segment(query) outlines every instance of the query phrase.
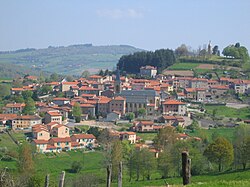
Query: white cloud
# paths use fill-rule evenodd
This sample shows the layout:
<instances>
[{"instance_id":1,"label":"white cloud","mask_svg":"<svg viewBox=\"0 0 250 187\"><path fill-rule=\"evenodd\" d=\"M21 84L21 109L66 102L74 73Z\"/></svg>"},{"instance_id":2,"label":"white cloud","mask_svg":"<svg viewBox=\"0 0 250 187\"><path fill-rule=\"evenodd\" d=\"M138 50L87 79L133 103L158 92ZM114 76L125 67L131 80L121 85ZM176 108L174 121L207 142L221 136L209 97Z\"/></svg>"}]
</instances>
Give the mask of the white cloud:
<instances>
[{"instance_id":1,"label":"white cloud","mask_svg":"<svg viewBox=\"0 0 250 187\"><path fill-rule=\"evenodd\" d=\"M137 18L142 18L144 16L143 13L143 12L133 9L105 9L103 10L97 10L97 15L100 17L105 17L115 19L132 18L130 19Z\"/></svg>"}]
</instances>

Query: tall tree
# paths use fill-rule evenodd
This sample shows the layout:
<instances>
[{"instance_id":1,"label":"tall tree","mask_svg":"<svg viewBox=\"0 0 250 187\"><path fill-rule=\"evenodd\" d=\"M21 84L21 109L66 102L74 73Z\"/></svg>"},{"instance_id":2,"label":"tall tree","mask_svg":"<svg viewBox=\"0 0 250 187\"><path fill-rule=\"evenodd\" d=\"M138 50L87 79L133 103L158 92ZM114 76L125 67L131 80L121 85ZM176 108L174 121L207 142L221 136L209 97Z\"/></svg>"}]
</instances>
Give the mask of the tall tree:
<instances>
[{"instance_id":1,"label":"tall tree","mask_svg":"<svg viewBox=\"0 0 250 187\"><path fill-rule=\"evenodd\" d=\"M218 164L218 170L222 172L223 166L233 163L232 162L234 158L234 153L232 144L226 139L222 137L218 137L214 142L210 143L206 149L205 148L204 154L208 159L208 160L217 164Z\"/></svg>"},{"instance_id":2,"label":"tall tree","mask_svg":"<svg viewBox=\"0 0 250 187\"><path fill-rule=\"evenodd\" d=\"M247 163L249 163L250 161L250 127L246 125L239 125L241 126L237 127L234 135L234 144L235 162L237 164L241 164L243 169L246 169Z\"/></svg>"},{"instance_id":3,"label":"tall tree","mask_svg":"<svg viewBox=\"0 0 250 187\"><path fill-rule=\"evenodd\" d=\"M187 56L188 54L188 47L184 44L182 44L182 45L175 49L175 54L178 56Z\"/></svg>"},{"instance_id":4,"label":"tall tree","mask_svg":"<svg viewBox=\"0 0 250 187\"><path fill-rule=\"evenodd\" d=\"M30 97L26 99L25 102L25 106L22 112L23 114L30 115L34 114L36 111L35 103L33 99Z\"/></svg>"},{"instance_id":5,"label":"tall tree","mask_svg":"<svg viewBox=\"0 0 250 187\"><path fill-rule=\"evenodd\" d=\"M32 97L33 93L32 91L28 90L22 92L22 97L23 95L24 100L28 100L27 99Z\"/></svg>"},{"instance_id":6,"label":"tall tree","mask_svg":"<svg viewBox=\"0 0 250 187\"><path fill-rule=\"evenodd\" d=\"M18 163L18 169L20 173L25 174L23 173L28 174L32 174L32 173L34 170L34 163L32 155L33 155L32 153L32 149L31 145L27 143L23 143L19 148L19 153L18 160L17 165Z\"/></svg>"},{"instance_id":7,"label":"tall tree","mask_svg":"<svg viewBox=\"0 0 250 187\"><path fill-rule=\"evenodd\" d=\"M112 172L112 180L113 182L116 178L117 180L119 168L119 164L122 160L123 156L123 152L122 145L120 140L115 140L114 142L113 140L111 151L111 156Z\"/></svg>"},{"instance_id":8,"label":"tall tree","mask_svg":"<svg viewBox=\"0 0 250 187\"><path fill-rule=\"evenodd\" d=\"M74 116L77 123L79 123L81 118L82 111L81 110L80 104L76 102L73 107L72 111L73 115Z\"/></svg>"},{"instance_id":9,"label":"tall tree","mask_svg":"<svg viewBox=\"0 0 250 187\"><path fill-rule=\"evenodd\" d=\"M86 78L88 78L90 76L90 72L86 70L85 71L84 70L81 76L81 77Z\"/></svg>"},{"instance_id":10,"label":"tall tree","mask_svg":"<svg viewBox=\"0 0 250 187\"><path fill-rule=\"evenodd\" d=\"M157 148L160 149L170 149L176 141L177 137L177 132L176 134L175 128L168 126L167 127L160 129L160 130L155 139L154 138L154 143Z\"/></svg>"}]
</instances>

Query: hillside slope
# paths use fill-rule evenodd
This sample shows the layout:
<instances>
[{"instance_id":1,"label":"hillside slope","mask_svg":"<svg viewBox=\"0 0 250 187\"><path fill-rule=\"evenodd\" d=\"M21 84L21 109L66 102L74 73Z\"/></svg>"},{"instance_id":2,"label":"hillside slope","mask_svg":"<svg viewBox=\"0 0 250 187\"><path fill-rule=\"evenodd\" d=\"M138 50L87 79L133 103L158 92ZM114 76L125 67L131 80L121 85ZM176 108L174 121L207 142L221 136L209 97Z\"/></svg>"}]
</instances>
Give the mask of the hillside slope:
<instances>
[{"instance_id":1,"label":"hillside slope","mask_svg":"<svg viewBox=\"0 0 250 187\"><path fill-rule=\"evenodd\" d=\"M121 56L127 54L128 54L143 50L131 46L125 45L94 46L91 44L82 44L78 45L72 45L65 47L50 47L43 49L23 49L15 51L5 52L0 52L0 64L3 63L19 65L26 67L31 67L41 69L39 70L66 74L70 74L74 75L79 74L85 70L89 70L91 72L96 72L100 69L108 69L112 70L115 66Z\"/></svg>"}]
</instances>

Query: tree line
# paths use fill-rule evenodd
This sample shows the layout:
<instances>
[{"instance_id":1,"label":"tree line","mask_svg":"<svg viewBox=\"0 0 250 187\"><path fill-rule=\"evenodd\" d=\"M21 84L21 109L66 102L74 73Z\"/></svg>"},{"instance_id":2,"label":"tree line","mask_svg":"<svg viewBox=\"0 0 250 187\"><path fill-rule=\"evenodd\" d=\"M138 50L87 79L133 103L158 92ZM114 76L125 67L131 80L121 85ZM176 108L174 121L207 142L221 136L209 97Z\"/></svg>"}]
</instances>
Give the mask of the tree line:
<instances>
[{"instance_id":1,"label":"tree line","mask_svg":"<svg viewBox=\"0 0 250 187\"><path fill-rule=\"evenodd\" d=\"M156 67L157 67L158 72L161 72L166 68L170 66L176 62L176 59L173 50L169 49L161 49L153 52L151 51L147 51L137 52L133 54L125 55L121 57L117 65L120 70L125 72L128 73L139 73L140 69L140 67L144 66L149 65Z\"/></svg>"}]
</instances>

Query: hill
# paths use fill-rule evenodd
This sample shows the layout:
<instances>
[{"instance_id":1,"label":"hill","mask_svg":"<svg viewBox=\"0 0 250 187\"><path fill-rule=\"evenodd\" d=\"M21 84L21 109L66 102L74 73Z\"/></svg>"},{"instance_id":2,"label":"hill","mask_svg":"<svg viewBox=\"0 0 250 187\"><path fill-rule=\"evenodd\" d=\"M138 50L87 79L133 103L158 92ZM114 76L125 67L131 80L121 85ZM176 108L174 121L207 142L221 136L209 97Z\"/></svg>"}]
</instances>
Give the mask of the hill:
<instances>
[{"instance_id":1,"label":"hill","mask_svg":"<svg viewBox=\"0 0 250 187\"><path fill-rule=\"evenodd\" d=\"M94 46L91 44L80 44L78 45L72 45L65 47L64 46L56 47L49 46L48 48L42 49L22 49L14 51L0 52L0 64L12 64L35 69L45 71L58 73L75 75L80 74L85 70L89 70L91 72L96 72L100 69L108 69L112 70L115 66L122 55L133 53L142 50L131 46L125 45Z\"/></svg>"}]
</instances>

